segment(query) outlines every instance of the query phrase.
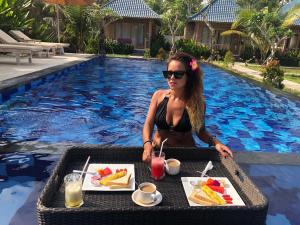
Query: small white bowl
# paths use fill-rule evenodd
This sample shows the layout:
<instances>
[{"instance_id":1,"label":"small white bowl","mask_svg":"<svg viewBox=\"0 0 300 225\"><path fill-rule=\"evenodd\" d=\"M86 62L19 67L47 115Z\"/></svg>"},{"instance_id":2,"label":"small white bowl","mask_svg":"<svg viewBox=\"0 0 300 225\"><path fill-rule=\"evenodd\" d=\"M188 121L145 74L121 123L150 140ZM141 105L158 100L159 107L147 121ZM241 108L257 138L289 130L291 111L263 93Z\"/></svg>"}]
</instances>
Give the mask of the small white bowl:
<instances>
[{"instance_id":1,"label":"small white bowl","mask_svg":"<svg viewBox=\"0 0 300 225\"><path fill-rule=\"evenodd\" d=\"M180 171L180 164L181 164L179 160L172 158L166 160L166 166L165 164L166 170L166 172L171 175L177 175ZM175 162L173 163L170 162Z\"/></svg>"}]
</instances>

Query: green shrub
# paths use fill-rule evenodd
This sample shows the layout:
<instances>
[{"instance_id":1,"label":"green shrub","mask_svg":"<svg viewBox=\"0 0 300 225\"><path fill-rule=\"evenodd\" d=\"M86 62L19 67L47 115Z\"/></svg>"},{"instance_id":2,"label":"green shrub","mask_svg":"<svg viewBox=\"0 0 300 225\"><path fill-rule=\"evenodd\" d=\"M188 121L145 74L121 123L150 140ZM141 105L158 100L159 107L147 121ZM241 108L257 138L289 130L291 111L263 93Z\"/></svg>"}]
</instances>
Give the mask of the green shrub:
<instances>
[{"instance_id":1,"label":"green shrub","mask_svg":"<svg viewBox=\"0 0 300 225\"><path fill-rule=\"evenodd\" d=\"M118 42L115 40L110 39L106 39L105 42L105 49L106 53L116 53L116 51L120 51L118 49Z\"/></svg>"},{"instance_id":2,"label":"green shrub","mask_svg":"<svg viewBox=\"0 0 300 225\"><path fill-rule=\"evenodd\" d=\"M156 57L158 53L160 48L162 48L166 51L170 51L171 46L170 45L166 40L163 35L159 34L156 35L151 38L150 47L150 56L152 57Z\"/></svg>"},{"instance_id":3,"label":"green shrub","mask_svg":"<svg viewBox=\"0 0 300 225\"><path fill-rule=\"evenodd\" d=\"M225 55L224 59L223 63L224 61L225 66L229 66L227 65L231 64L233 65L235 61L235 59L232 52L231 51L227 51Z\"/></svg>"},{"instance_id":4,"label":"green shrub","mask_svg":"<svg viewBox=\"0 0 300 225\"><path fill-rule=\"evenodd\" d=\"M269 62L265 68L265 70L263 73L263 80L264 82L273 86L277 88L282 89L284 86L282 82L283 82L284 78L284 71L280 69L280 65L278 60L273 60Z\"/></svg>"},{"instance_id":5,"label":"green shrub","mask_svg":"<svg viewBox=\"0 0 300 225\"><path fill-rule=\"evenodd\" d=\"M297 51L295 50L289 50L285 52L282 52L278 51L275 53L275 57L280 61L280 65L285 66L297 67L299 64L300 58Z\"/></svg>"},{"instance_id":6,"label":"green shrub","mask_svg":"<svg viewBox=\"0 0 300 225\"><path fill-rule=\"evenodd\" d=\"M224 60L225 55L227 51L227 49L219 49L219 51L218 49L216 53L218 60Z\"/></svg>"},{"instance_id":7,"label":"green shrub","mask_svg":"<svg viewBox=\"0 0 300 225\"><path fill-rule=\"evenodd\" d=\"M252 49L254 48L250 46L246 46L244 50L240 55L240 58L244 61L246 61L254 58L259 59L261 58L260 50L258 48Z\"/></svg>"},{"instance_id":8,"label":"green shrub","mask_svg":"<svg viewBox=\"0 0 300 225\"><path fill-rule=\"evenodd\" d=\"M145 48L144 54L144 58L149 59L151 57L150 54L150 50L148 47L146 50Z\"/></svg>"},{"instance_id":9,"label":"green shrub","mask_svg":"<svg viewBox=\"0 0 300 225\"><path fill-rule=\"evenodd\" d=\"M206 59L211 55L211 51L210 50L207 46L203 45L200 45L196 42L192 40L188 39L181 39L177 41L175 43L177 51L182 51L188 53L192 55L196 58L199 59L203 58Z\"/></svg>"},{"instance_id":10,"label":"green shrub","mask_svg":"<svg viewBox=\"0 0 300 225\"><path fill-rule=\"evenodd\" d=\"M160 60L165 60L167 58L167 54L165 50L162 48L160 48L156 57Z\"/></svg>"},{"instance_id":11,"label":"green shrub","mask_svg":"<svg viewBox=\"0 0 300 225\"><path fill-rule=\"evenodd\" d=\"M134 46L130 44L122 43L121 43L116 40L108 39L106 39L105 42L105 49L106 53L115 54L132 54L134 49Z\"/></svg>"},{"instance_id":12,"label":"green shrub","mask_svg":"<svg viewBox=\"0 0 300 225\"><path fill-rule=\"evenodd\" d=\"M122 44L125 44L132 45L132 40L129 38L118 38L117 41Z\"/></svg>"},{"instance_id":13,"label":"green shrub","mask_svg":"<svg viewBox=\"0 0 300 225\"><path fill-rule=\"evenodd\" d=\"M89 37L85 48L85 52L87 53L94 54L98 54L99 48L99 38L98 34L97 36L90 35L90 37Z\"/></svg>"},{"instance_id":14,"label":"green shrub","mask_svg":"<svg viewBox=\"0 0 300 225\"><path fill-rule=\"evenodd\" d=\"M200 57L198 58L202 58L207 59L211 56L211 50L207 47L209 46L204 45L200 45L199 48L200 53Z\"/></svg>"},{"instance_id":15,"label":"green shrub","mask_svg":"<svg viewBox=\"0 0 300 225\"><path fill-rule=\"evenodd\" d=\"M121 49L124 50L119 53L120 54L132 54L134 50L134 46L133 45L125 44L121 44Z\"/></svg>"}]
</instances>

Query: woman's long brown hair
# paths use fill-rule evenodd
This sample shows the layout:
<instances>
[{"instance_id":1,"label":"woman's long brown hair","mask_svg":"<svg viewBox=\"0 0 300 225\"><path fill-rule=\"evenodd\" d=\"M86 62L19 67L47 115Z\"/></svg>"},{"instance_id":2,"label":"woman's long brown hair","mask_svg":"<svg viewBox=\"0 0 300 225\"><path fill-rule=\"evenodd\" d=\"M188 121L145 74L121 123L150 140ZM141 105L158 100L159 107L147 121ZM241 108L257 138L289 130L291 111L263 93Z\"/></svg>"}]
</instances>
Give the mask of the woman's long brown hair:
<instances>
[{"instance_id":1,"label":"woman's long brown hair","mask_svg":"<svg viewBox=\"0 0 300 225\"><path fill-rule=\"evenodd\" d=\"M193 60L195 60L195 58L188 54L183 52L178 52L168 58L167 69L170 62L174 60L179 61L185 66L187 78L187 81L184 92L184 97L186 101L186 106L187 110L193 130L197 132L204 126L205 114L205 100L203 94L203 74L199 66L193 70L191 65Z\"/></svg>"}]
</instances>

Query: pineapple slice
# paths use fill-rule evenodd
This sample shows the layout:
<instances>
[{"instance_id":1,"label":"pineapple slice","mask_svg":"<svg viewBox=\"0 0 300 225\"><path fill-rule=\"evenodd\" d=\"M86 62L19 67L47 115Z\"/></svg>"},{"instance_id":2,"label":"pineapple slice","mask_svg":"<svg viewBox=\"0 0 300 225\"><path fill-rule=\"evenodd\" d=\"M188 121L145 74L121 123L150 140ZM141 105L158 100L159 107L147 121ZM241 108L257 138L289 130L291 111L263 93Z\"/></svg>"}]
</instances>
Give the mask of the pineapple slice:
<instances>
[{"instance_id":1,"label":"pineapple slice","mask_svg":"<svg viewBox=\"0 0 300 225\"><path fill-rule=\"evenodd\" d=\"M100 184L101 184L105 186L109 186L109 181L117 179L122 177L126 175L127 172L125 171L121 171L110 175L109 176L104 178L101 180L100 179Z\"/></svg>"},{"instance_id":2,"label":"pineapple slice","mask_svg":"<svg viewBox=\"0 0 300 225\"><path fill-rule=\"evenodd\" d=\"M219 195L206 185L205 185L201 187L201 190L213 201L219 205L225 205L226 203Z\"/></svg>"}]
</instances>

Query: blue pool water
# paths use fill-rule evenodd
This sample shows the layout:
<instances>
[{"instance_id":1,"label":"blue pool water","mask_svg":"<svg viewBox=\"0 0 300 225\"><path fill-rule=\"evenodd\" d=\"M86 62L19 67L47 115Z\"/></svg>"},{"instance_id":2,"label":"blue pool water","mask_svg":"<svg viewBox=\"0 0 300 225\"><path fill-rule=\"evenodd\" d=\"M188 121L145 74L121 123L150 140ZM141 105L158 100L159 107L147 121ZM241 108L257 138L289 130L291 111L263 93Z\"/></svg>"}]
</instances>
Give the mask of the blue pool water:
<instances>
[{"instance_id":1,"label":"blue pool water","mask_svg":"<svg viewBox=\"0 0 300 225\"><path fill-rule=\"evenodd\" d=\"M61 152L53 147L50 154L32 152L41 147L48 150L50 147L42 143L51 144L61 142L98 144L141 145L141 132L152 93L157 89L168 87L160 74L165 65L161 62L120 59L104 59L56 77L52 82L42 84L22 94L16 95L9 100L0 105L0 144L11 150L19 148L19 143L30 141L43 144L26 147L30 151L0 154L0 202L5 203L0 205L0 225L33 225L37 224L35 207L37 199L46 181L57 162ZM225 143L234 150L286 152L299 152L300 146L300 103L274 94L211 66L203 65L207 111L206 119L207 129L217 136ZM298 213L300 194L299 182L300 166L242 164L241 166L270 200L270 205L266 225L295 225L300 223ZM204 144L198 141L199 146Z\"/></svg>"},{"instance_id":2,"label":"blue pool water","mask_svg":"<svg viewBox=\"0 0 300 225\"><path fill-rule=\"evenodd\" d=\"M77 69L58 77L54 81L45 83L22 94L17 95L0 105L0 143L4 144L32 140L51 143L62 142L71 142L95 144L114 144L131 146L136 145L141 145L141 133L151 96L155 90L168 88L160 72L165 68L165 63L156 61L147 61L109 58L107 59L100 59L94 63ZM278 96L265 89L258 87L219 69L206 65L201 65L204 72L205 95L207 102L207 112L206 119L207 129L234 150L286 152L300 152L300 102L292 101L285 97ZM199 141L199 145L204 144Z\"/></svg>"}]
</instances>

